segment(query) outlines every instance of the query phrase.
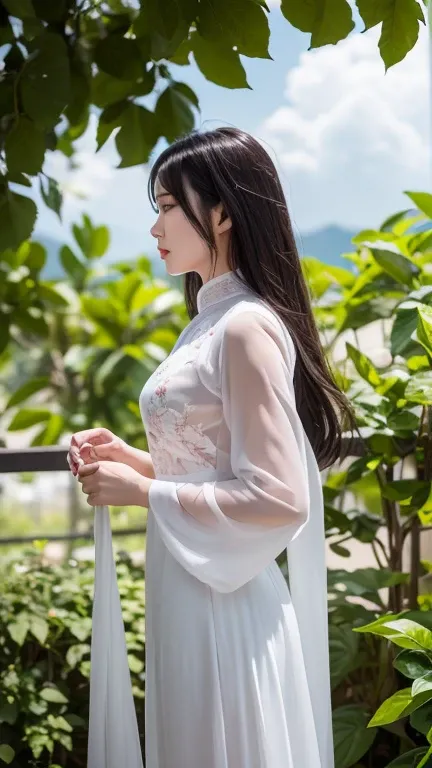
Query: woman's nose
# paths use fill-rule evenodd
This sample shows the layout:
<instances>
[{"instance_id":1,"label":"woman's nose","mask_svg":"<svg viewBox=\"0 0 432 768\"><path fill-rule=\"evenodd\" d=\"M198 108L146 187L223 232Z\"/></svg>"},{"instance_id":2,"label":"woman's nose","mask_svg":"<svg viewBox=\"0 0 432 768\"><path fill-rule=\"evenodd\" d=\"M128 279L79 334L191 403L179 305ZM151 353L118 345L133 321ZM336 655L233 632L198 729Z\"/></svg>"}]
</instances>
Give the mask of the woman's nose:
<instances>
[{"instance_id":1,"label":"woman's nose","mask_svg":"<svg viewBox=\"0 0 432 768\"><path fill-rule=\"evenodd\" d=\"M158 217L158 218L153 226L151 227L150 232L153 237L157 239L161 237L162 235L162 228L160 222L160 217Z\"/></svg>"}]
</instances>

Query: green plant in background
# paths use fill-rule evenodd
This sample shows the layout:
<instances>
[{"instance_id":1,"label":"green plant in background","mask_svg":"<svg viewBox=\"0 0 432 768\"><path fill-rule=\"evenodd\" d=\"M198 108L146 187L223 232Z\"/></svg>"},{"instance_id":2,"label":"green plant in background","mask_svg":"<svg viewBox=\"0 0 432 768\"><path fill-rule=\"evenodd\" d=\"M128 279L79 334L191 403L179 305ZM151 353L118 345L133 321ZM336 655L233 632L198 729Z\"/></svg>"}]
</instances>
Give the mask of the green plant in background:
<instances>
[{"instance_id":1,"label":"green plant in background","mask_svg":"<svg viewBox=\"0 0 432 768\"><path fill-rule=\"evenodd\" d=\"M142 257L133 262L113 264L102 268L98 262L108 247L109 233L106 227L94 227L88 216L84 215L81 226L73 225L76 248L62 247L60 257L67 276L65 280L43 281L39 274L44 265L46 253L38 243L25 242L15 251L9 250L0 255L5 279L2 285L3 299L13 330L13 339L0 357L0 371L10 393L4 407L4 413L15 412L7 427L9 433L41 423L41 429L32 440L32 445L49 445L57 443L63 434L76 431L92 424L109 425L129 442L145 449L145 439L139 420L138 397L144 382L170 350L187 320L181 292L153 277L150 260ZM37 397L37 407L26 406ZM34 261L35 252L38 256L37 265Z\"/></svg>"},{"instance_id":2,"label":"green plant in background","mask_svg":"<svg viewBox=\"0 0 432 768\"><path fill-rule=\"evenodd\" d=\"M314 298L316 316L330 357L336 353L343 333L350 332L352 343L346 342L346 357L339 350L338 377L355 408L358 430L355 460L329 474L324 486L326 532L331 549L341 556L350 556L346 544L350 539L370 545L378 567L353 570L329 570L330 643L334 705L335 750L337 768L353 766L415 766L417 758L430 760L425 736L430 737L431 719L428 668L429 648L404 644L426 655L424 671L410 669L413 686L406 690L407 665L395 660L393 646L379 639L380 634L400 645L403 632L385 632L386 622L395 621L411 629L417 637L429 638L432 623L429 597L418 593L421 582L420 537L431 521L432 441L431 437L432 379L432 196L425 193L407 193L416 208L403 211L385 221L378 230L364 230L352 239L357 251L345 255L355 269L327 267L314 259L304 259L304 267ZM373 348L381 337L386 359L377 364L362 350L361 338L366 326L374 339ZM402 558L404 545L409 547L409 573L403 573ZM394 708L394 702L406 702L406 711ZM367 628L382 627L370 637ZM353 634L353 628L366 634Z\"/></svg>"},{"instance_id":3,"label":"green plant in background","mask_svg":"<svg viewBox=\"0 0 432 768\"><path fill-rule=\"evenodd\" d=\"M413 680L411 685L398 690L380 706L370 722L368 727L388 725L402 718L409 717L411 726L427 737L428 742L432 745L432 631L424 626L405 617L386 615L365 626L356 628L356 632L368 632L387 639L402 649L393 660L393 667L409 680ZM421 761L413 763L419 768L429 765L432 757L432 746L408 751L404 756L406 765L410 765L410 760L416 759L421 755ZM400 759L396 759L389 766L402 766Z\"/></svg>"},{"instance_id":4,"label":"green plant in background","mask_svg":"<svg viewBox=\"0 0 432 768\"><path fill-rule=\"evenodd\" d=\"M14 768L41 766L77 768L86 764L89 691L91 617L94 583L94 563L71 561L60 567L44 566L43 555L44 542L37 542L38 546L0 565L0 696L0 765L6 764ZM116 567L128 648L128 659L137 711L140 734L144 739L144 711L143 702L145 686L144 663L144 582L142 569L135 566L126 554L117 554Z\"/></svg>"},{"instance_id":5,"label":"green plant in background","mask_svg":"<svg viewBox=\"0 0 432 768\"><path fill-rule=\"evenodd\" d=\"M98 115L97 143L100 149L114 131L122 168L147 162L154 147L161 137L169 142L194 128L198 97L185 83L174 80L170 70L172 64L187 66L191 58L207 80L228 88L250 88L240 56L268 59L270 34L265 0L147 0L125 5L119 0L104 0L98 3L80 0L3 0L0 4L0 47L5 46L4 67L0 73L0 250L15 249L32 235L38 209L34 201L15 189L31 186L31 177L38 177L42 196L46 204L60 216L62 204L61 192L55 180L42 172L46 152L57 150L70 157L74 154L74 143L86 130L91 110ZM357 0L357 7L366 29L380 25L379 50L386 69L402 60L417 42L420 23L425 21L422 5L415 0L402 4L396 0L378 4L373 0ZM310 49L334 43L346 38L354 28L353 14L348 0L338 0L324 13L319 3L303 3L281 0L281 12L293 26L310 35Z\"/></svg>"}]
</instances>

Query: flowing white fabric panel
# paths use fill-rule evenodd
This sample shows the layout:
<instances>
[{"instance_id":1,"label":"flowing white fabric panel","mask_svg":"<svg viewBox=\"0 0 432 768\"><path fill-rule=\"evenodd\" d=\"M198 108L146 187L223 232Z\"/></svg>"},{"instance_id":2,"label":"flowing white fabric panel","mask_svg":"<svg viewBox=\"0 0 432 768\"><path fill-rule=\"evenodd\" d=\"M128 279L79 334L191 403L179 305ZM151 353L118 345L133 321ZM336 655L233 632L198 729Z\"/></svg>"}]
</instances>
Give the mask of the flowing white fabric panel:
<instances>
[{"instance_id":1,"label":"flowing white fabric panel","mask_svg":"<svg viewBox=\"0 0 432 768\"><path fill-rule=\"evenodd\" d=\"M88 756L88 768L143 768L143 763L128 661L124 627L113 552L109 507L95 507L94 529L95 533L95 585L92 620L90 692Z\"/></svg>"}]
</instances>

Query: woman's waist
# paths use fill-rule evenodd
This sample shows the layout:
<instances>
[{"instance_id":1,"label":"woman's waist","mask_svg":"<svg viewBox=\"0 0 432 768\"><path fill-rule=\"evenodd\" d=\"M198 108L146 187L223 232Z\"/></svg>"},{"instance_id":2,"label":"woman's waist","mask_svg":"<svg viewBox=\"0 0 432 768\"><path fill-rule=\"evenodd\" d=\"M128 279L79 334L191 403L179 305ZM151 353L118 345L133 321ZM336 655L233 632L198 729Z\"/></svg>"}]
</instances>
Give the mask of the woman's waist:
<instances>
[{"instance_id":1,"label":"woman's waist","mask_svg":"<svg viewBox=\"0 0 432 768\"><path fill-rule=\"evenodd\" d=\"M177 474L163 474L156 472L156 476L155 479L181 483L194 482L198 483L201 482L211 482L231 479L235 479L233 474L225 473L213 468L206 468L206 469L193 472Z\"/></svg>"}]
</instances>

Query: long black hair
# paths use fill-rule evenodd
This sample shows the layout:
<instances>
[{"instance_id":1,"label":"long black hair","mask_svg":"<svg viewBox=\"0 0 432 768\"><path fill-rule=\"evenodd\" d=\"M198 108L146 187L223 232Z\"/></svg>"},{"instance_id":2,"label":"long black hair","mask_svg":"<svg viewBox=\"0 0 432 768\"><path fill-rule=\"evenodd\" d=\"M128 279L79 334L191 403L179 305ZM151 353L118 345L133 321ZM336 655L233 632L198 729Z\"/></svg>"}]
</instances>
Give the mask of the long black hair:
<instances>
[{"instance_id":1,"label":"long black hair","mask_svg":"<svg viewBox=\"0 0 432 768\"><path fill-rule=\"evenodd\" d=\"M240 269L245 283L277 312L292 336L297 354L294 376L297 409L321 470L340 457L342 428L345 418L352 425L351 409L345 396L337 386L324 354L313 315L309 294L303 275L284 194L274 163L259 142L250 135L236 128L225 127L202 133L194 132L178 140L161 153L152 168L149 181L149 194L154 207L156 179L177 200L187 218L208 246L212 264L215 268L216 253L210 211L221 202L225 215L230 217L232 224L228 261L230 269ZM185 274L185 301L190 320L197 314L197 293L203 282L197 271ZM199 216L194 212L187 193L187 183L197 193L200 207Z\"/></svg>"}]
</instances>

